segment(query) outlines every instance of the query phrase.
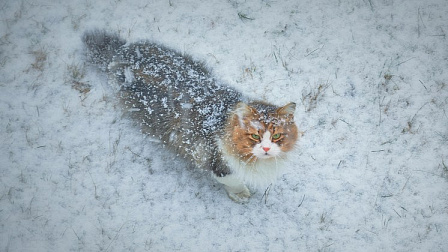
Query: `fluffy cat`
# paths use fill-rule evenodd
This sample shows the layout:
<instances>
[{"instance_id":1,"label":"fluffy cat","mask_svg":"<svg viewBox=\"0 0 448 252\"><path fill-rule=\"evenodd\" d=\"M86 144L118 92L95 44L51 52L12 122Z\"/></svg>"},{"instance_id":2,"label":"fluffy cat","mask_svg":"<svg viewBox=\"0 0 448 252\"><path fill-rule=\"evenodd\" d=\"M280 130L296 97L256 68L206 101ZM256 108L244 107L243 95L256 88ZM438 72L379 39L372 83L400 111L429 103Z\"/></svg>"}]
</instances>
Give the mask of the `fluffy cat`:
<instances>
[{"instance_id":1,"label":"fluffy cat","mask_svg":"<svg viewBox=\"0 0 448 252\"><path fill-rule=\"evenodd\" d=\"M87 59L97 65L109 75L109 80L118 85L120 98L123 102L125 109L142 126L143 132L161 140L164 145L170 148L200 169L211 170L217 181L223 184L230 198L238 202L246 202L251 195L245 183L257 186L267 186L278 176L280 163L285 159L285 154L293 148L298 138L298 130L294 122L295 103L289 103L281 108L264 102L254 101L216 79L210 73L203 65L180 53L155 43L145 42L129 44L118 36L102 31L87 31L82 38L87 48Z\"/></svg>"}]
</instances>

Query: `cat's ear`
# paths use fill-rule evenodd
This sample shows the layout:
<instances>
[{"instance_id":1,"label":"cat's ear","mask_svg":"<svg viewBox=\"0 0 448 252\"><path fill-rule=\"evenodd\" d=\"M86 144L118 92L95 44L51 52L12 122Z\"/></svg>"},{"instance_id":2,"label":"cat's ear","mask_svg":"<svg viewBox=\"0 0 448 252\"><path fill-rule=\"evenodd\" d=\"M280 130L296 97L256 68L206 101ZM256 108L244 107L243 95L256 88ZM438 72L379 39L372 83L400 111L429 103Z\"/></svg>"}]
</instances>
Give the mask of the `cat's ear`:
<instances>
[{"instance_id":1,"label":"cat's ear","mask_svg":"<svg viewBox=\"0 0 448 252\"><path fill-rule=\"evenodd\" d=\"M234 112L239 118L242 118L256 113L256 110L252 107L243 102L239 102L235 107Z\"/></svg>"},{"instance_id":2,"label":"cat's ear","mask_svg":"<svg viewBox=\"0 0 448 252\"><path fill-rule=\"evenodd\" d=\"M244 123L244 118L250 117L250 116L255 114L256 112L256 110L252 107L243 102L239 102L235 107L233 111L234 115L236 115L235 119L237 120L234 122L237 122L241 128L245 128L246 127Z\"/></svg>"},{"instance_id":3,"label":"cat's ear","mask_svg":"<svg viewBox=\"0 0 448 252\"><path fill-rule=\"evenodd\" d=\"M296 108L296 103L292 102L291 102L282 107L278 108L277 111L276 111L279 116L293 116Z\"/></svg>"}]
</instances>

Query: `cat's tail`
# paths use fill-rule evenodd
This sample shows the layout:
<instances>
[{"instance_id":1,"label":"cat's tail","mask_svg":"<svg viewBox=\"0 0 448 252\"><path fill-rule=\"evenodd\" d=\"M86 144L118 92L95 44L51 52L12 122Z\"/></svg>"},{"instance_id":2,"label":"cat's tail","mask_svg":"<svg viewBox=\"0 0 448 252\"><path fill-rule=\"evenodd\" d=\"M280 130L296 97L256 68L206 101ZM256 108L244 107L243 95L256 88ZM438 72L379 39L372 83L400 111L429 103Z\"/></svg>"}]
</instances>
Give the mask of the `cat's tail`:
<instances>
[{"instance_id":1,"label":"cat's tail","mask_svg":"<svg viewBox=\"0 0 448 252\"><path fill-rule=\"evenodd\" d=\"M98 65L103 70L105 70L114 57L118 52L119 48L126 44L125 40L121 38L116 34L107 33L106 31L102 30L93 30L83 33L82 40L87 48L87 57L89 61L93 63Z\"/></svg>"}]
</instances>

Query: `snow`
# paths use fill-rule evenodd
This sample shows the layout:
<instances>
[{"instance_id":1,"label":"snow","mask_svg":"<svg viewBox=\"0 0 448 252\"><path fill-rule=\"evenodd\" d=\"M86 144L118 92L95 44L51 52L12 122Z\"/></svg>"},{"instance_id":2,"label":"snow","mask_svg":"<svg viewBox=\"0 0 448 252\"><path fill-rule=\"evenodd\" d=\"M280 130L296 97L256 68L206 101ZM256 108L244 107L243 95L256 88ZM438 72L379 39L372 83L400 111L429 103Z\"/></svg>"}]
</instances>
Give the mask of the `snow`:
<instances>
[{"instance_id":1,"label":"snow","mask_svg":"<svg viewBox=\"0 0 448 252\"><path fill-rule=\"evenodd\" d=\"M445 251L448 246L448 85L448 41L448 2L443 0L417 1L394 0L344 1L254 1L143 0L131 1L6 1L0 2L0 133L2 143L0 151L0 251L353 251ZM228 199L223 188L206 173L186 167L185 162L165 150L150 137L141 134L135 124L122 116L119 103L104 75L85 66L81 38L84 31L94 27L118 32L129 42L150 40L180 51L206 63L217 78L249 96L277 104L297 103L296 122L304 134L287 162L286 173L266 191L257 190L247 204L237 204Z\"/></svg>"}]
</instances>

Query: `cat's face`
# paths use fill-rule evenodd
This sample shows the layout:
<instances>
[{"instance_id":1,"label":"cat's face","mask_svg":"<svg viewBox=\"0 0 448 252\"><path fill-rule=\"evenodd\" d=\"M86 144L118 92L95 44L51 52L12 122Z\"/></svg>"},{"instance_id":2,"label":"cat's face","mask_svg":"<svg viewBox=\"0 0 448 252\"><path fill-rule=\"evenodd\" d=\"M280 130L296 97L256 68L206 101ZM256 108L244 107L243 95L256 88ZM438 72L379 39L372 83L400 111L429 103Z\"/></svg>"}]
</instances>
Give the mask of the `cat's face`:
<instances>
[{"instance_id":1,"label":"cat's face","mask_svg":"<svg viewBox=\"0 0 448 252\"><path fill-rule=\"evenodd\" d=\"M238 155L241 160L250 163L259 160L270 159L280 157L286 152L291 151L298 138L298 129L294 122L295 103L290 103L282 107L276 107L271 105L260 103L255 103L248 105L244 103L238 103L234 109L229 126L227 130L232 142L232 152Z\"/></svg>"}]
</instances>

